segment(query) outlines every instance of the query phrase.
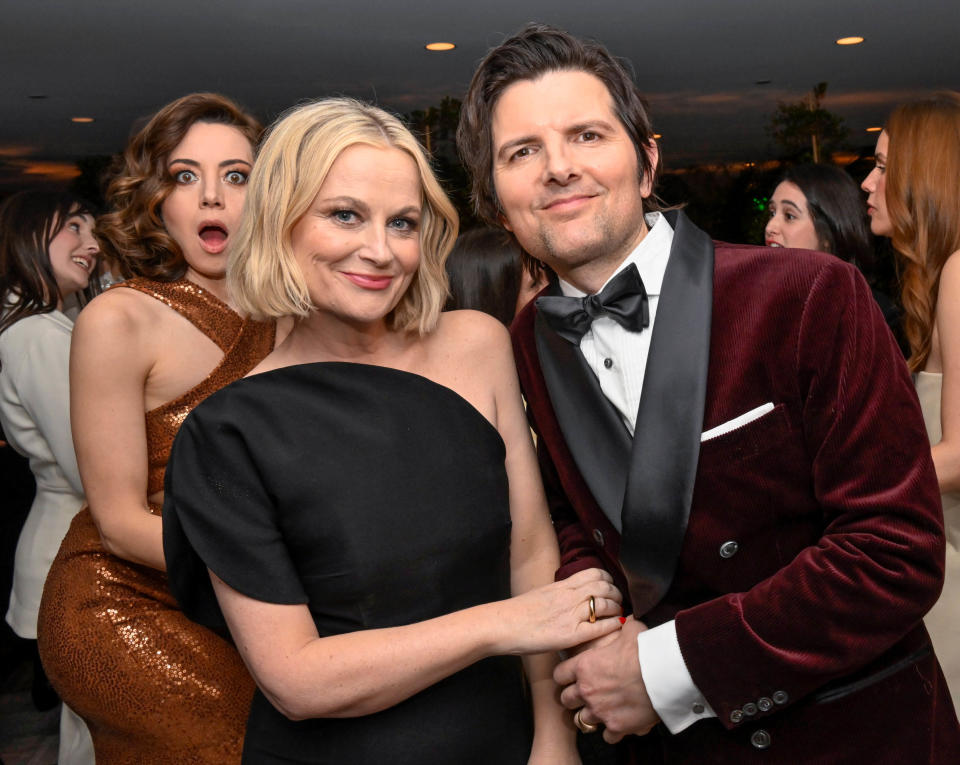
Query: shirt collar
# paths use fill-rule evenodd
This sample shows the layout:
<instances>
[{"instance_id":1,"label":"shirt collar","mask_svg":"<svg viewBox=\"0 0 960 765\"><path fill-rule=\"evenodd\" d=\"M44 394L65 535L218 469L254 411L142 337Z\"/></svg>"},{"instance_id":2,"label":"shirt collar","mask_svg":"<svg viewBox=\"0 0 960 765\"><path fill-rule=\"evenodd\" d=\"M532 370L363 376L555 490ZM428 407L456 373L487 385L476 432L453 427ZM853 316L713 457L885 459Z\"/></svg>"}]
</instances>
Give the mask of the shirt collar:
<instances>
[{"instance_id":1,"label":"shirt collar","mask_svg":"<svg viewBox=\"0 0 960 765\"><path fill-rule=\"evenodd\" d=\"M645 215L645 221L648 227L648 233L624 260L603 286L624 269L632 263L636 264L648 296L659 296L671 248L674 232L665 216L656 211ZM587 294L560 278L559 285L563 295L570 297L583 297Z\"/></svg>"}]
</instances>

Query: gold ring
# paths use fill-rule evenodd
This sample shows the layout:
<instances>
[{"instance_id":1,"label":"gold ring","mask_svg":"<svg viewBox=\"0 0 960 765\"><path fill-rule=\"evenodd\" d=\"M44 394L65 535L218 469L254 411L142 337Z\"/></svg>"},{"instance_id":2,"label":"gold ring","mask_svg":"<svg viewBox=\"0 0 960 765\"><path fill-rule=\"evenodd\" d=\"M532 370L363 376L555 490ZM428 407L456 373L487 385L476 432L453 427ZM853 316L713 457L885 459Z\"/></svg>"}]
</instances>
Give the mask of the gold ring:
<instances>
[{"instance_id":1,"label":"gold ring","mask_svg":"<svg viewBox=\"0 0 960 765\"><path fill-rule=\"evenodd\" d=\"M595 623L597 618L595 597L591 595L588 600L589 616L589 623Z\"/></svg>"},{"instance_id":2,"label":"gold ring","mask_svg":"<svg viewBox=\"0 0 960 765\"><path fill-rule=\"evenodd\" d=\"M592 724L585 722L582 718L583 706L575 712L573 720L575 725L582 733L587 734L593 733L597 731L599 726L596 724Z\"/></svg>"}]
</instances>

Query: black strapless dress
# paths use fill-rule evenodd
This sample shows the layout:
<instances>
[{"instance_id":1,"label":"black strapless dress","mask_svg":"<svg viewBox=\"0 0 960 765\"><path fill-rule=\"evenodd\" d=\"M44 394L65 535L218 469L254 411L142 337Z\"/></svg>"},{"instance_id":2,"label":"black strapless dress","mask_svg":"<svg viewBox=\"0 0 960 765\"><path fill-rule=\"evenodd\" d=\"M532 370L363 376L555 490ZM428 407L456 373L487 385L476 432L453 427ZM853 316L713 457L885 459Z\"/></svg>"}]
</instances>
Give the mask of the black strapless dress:
<instances>
[{"instance_id":1,"label":"black strapless dress","mask_svg":"<svg viewBox=\"0 0 960 765\"><path fill-rule=\"evenodd\" d=\"M321 636L413 623L510 595L510 520L503 443L494 427L460 395L423 377L382 367L330 362L289 367L240 380L206 399L184 422L173 448L166 474L164 544L171 587L188 616L219 631L226 629L205 569L252 599L281 604L307 604ZM289 721L257 691L252 705L244 748L245 763L388 763L392 765L526 763L533 735L520 662L517 657L496 657L479 662L387 710L360 718Z\"/></svg>"}]
</instances>

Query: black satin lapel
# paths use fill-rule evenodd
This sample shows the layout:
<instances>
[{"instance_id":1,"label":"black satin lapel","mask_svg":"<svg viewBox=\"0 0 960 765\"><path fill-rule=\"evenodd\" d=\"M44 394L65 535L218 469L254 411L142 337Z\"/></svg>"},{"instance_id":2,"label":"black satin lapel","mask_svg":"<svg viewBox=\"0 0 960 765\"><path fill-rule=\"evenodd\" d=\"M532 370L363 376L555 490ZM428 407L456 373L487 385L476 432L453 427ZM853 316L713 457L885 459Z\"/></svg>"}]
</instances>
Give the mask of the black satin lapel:
<instances>
[{"instance_id":1,"label":"black satin lapel","mask_svg":"<svg viewBox=\"0 0 960 765\"><path fill-rule=\"evenodd\" d=\"M615 409L604 396L597 380L578 349L551 329L539 313L535 319L535 339L542 372L561 431L577 466L598 504L619 531L630 456L631 440L627 430Z\"/></svg>"},{"instance_id":2,"label":"black satin lapel","mask_svg":"<svg viewBox=\"0 0 960 765\"><path fill-rule=\"evenodd\" d=\"M714 252L711 240L681 213L667 214L675 233L657 308L635 432L622 521L621 561L629 583L631 601L637 616L642 616L662 599L672 582L688 522L699 455L706 391L711 325Z\"/></svg>"}]
</instances>

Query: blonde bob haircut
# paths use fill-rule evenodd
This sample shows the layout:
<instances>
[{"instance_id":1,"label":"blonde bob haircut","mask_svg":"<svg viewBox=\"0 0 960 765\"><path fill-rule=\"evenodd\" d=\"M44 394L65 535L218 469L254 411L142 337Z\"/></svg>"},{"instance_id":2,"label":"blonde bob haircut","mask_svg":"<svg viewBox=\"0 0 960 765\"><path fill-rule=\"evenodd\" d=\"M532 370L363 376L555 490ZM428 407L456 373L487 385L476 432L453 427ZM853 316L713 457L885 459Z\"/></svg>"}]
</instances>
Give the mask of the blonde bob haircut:
<instances>
[{"instance_id":1,"label":"blonde bob haircut","mask_svg":"<svg viewBox=\"0 0 960 765\"><path fill-rule=\"evenodd\" d=\"M459 225L457 213L436 179L420 144L399 119L379 108L348 98L330 98L294 107L272 124L262 145L248 183L242 223L232 247L227 270L228 285L238 310L256 318L305 317L315 308L309 296L306 283L292 251L291 232L300 219L306 214L337 157L347 148L358 144L399 149L413 157L419 171L422 193L419 265L409 287L386 319L390 330L429 333L436 325L448 293L444 263L456 239Z\"/></svg>"}]
</instances>

